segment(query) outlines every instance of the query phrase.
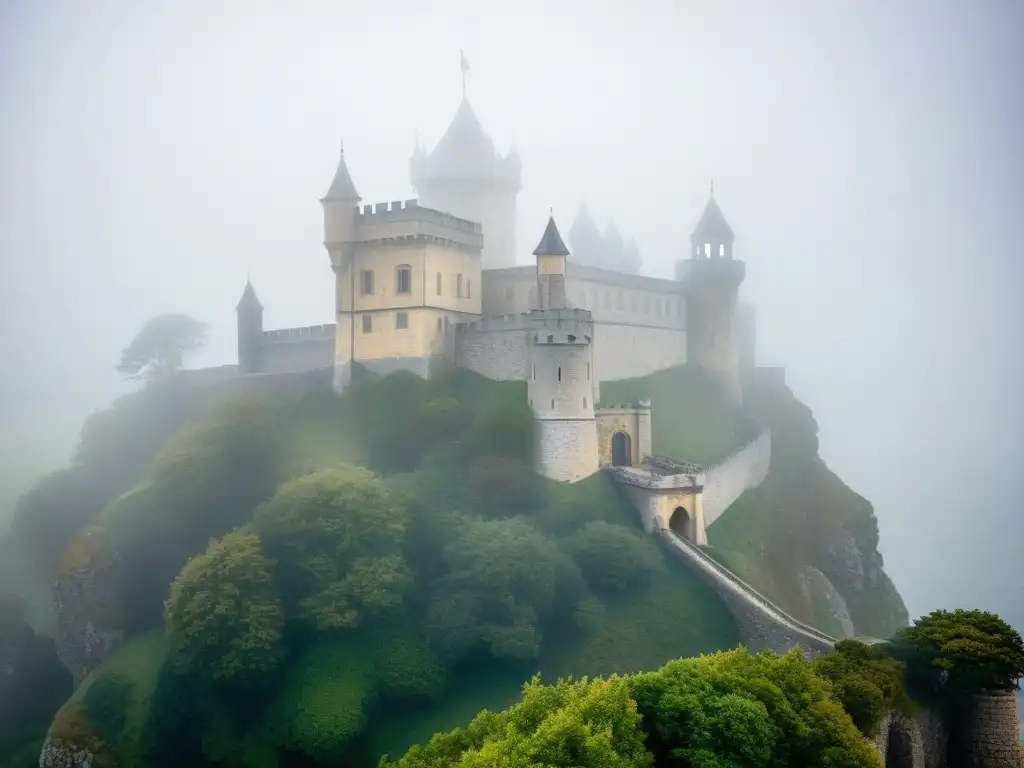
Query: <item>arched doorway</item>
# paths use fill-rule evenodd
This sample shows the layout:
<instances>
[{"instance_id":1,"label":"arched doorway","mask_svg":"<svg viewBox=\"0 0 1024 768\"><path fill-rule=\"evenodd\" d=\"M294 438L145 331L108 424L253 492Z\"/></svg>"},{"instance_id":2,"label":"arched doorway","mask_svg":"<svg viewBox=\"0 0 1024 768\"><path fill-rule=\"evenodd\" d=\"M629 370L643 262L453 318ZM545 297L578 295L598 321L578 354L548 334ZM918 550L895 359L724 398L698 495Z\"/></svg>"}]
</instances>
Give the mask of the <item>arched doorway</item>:
<instances>
[{"instance_id":1,"label":"arched doorway","mask_svg":"<svg viewBox=\"0 0 1024 768\"><path fill-rule=\"evenodd\" d=\"M669 529L689 541L694 541L693 521L688 511L684 507L680 506L674 509L669 521Z\"/></svg>"},{"instance_id":2,"label":"arched doorway","mask_svg":"<svg viewBox=\"0 0 1024 768\"><path fill-rule=\"evenodd\" d=\"M612 466L627 466L631 465L631 448L630 437L626 432L618 431L613 434L611 443L612 461Z\"/></svg>"}]
</instances>

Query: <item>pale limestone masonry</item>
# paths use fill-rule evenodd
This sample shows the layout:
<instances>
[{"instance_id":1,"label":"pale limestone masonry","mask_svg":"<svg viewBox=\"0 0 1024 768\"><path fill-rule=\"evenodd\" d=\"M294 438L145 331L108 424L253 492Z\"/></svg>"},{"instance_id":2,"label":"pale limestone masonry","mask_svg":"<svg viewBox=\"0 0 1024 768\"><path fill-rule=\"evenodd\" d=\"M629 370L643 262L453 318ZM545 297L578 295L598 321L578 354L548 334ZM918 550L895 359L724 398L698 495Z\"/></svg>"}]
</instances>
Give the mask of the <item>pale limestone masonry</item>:
<instances>
[{"instance_id":1,"label":"pale limestone masonry","mask_svg":"<svg viewBox=\"0 0 1024 768\"><path fill-rule=\"evenodd\" d=\"M695 570L726 604L735 619L743 644L752 652L770 650L781 654L799 645L807 658L826 653L835 646L835 639L794 618L714 560L695 545L670 529L662 529L660 533L671 551Z\"/></svg>"},{"instance_id":2,"label":"pale limestone masonry","mask_svg":"<svg viewBox=\"0 0 1024 768\"><path fill-rule=\"evenodd\" d=\"M705 525L710 526L745 492L759 486L768 474L771 458L771 432L765 429L753 440L717 464L705 469L703 503Z\"/></svg>"},{"instance_id":3,"label":"pale limestone masonry","mask_svg":"<svg viewBox=\"0 0 1024 768\"><path fill-rule=\"evenodd\" d=\"M491 317L471 322L460 323L454 327L454 356L456 365L471 370L492 380L525 380L530 376L528 335L529 325L529 312L520 314Z\"/></svg>"},{"instance_id":4,"label":"pale limestone masonry","mask_svg":"<svg viewBox=\"0 0 1024 768\"><path fill-rule=\"evenodd\" d=\"M557 480L568 482L577 482L597 472L598 465L596 424L594 420L546 420L534 421L537 442L537 470L539 474Z\"/></svg>"}]
</instances>

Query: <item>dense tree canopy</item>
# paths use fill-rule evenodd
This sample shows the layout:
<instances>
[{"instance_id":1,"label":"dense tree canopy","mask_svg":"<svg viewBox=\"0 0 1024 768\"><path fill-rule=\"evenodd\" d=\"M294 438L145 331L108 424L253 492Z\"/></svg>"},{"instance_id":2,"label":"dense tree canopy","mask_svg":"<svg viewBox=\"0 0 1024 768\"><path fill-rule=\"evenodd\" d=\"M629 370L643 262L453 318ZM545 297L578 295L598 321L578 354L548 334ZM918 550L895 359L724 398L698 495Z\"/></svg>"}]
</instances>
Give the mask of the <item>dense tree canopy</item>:
<instances>
[{"instance_id":1,"label":"dense tree canopy","mask_svg":"<svg viewBox=\"0 0 1024 768\"><path fill-rule=\"evenodd\" d=\"M858 728L865 736L874 737L881 722L888 713L894 709L906 711L910 702L903 682L904 668L902 664L876 648L855 640L848 639L839 642L834 651L816 658L812 665L815 672L832 683L836 697L843 705Z\"/></svg>"},{"instance_id":2,"label":"dense tree canopy","mask_svg":"<svg viewBox=\"0 0 1024 768\"><path fill-rule=\"evenodd\" d=\"M957 609L953 611L937 610L915 621L913 625L900 631L893 640L896 653L906 661L915 683L930 688L936 688L936 681L944 680L951 691L968 692L986 689L1009 689L1015 687L1019 678L1024 677L1024 643L1019 633L997 615L986 611Z\"/></svg>"},{"instance_id":3,"label":"dense tree canopy","mask_svg":"<svg viewBox=\"0 0 1024 768\"><path fill-rule=\"evenodd\" d=\"M161 378L182 368L184 355L200 347L205 343L207 328L205 324L184 314L166 314L155 317L145 323L131 343L123 350L117 371L131 378Z\"/></svg>"}]
</instances>

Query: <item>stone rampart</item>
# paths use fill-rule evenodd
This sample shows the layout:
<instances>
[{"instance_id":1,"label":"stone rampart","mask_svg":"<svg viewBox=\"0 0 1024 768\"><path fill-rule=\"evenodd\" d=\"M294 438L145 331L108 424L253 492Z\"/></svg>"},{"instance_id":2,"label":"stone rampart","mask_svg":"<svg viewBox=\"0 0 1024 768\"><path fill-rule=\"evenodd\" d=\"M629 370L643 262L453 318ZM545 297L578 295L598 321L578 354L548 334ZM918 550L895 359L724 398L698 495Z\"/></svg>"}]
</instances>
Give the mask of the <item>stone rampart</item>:
<instances>
[{"instance_id":1,"label":"stone rampart","mask_svg":"<svg viewBox=\"0 0 1024 768\"><path fill-rule=\"evenodd\" d=\"M799 646L808 657L826 653L835 646L835 639L794 618L686 539L669 529L660 529L659 533L672 552L693 568L727 605L737 624L743 644L752 652L768 649L780 654Z\"/></svg>"},{"instance_id":2,"label":"stone rampart","mask_svg":"<svg viewBox=\"0 0 1024 768\"><path fill-rule=\"evenodd\" d=\"M717 464L705 469L704 494L703 501L706 526L710 526L746 491L757 487L763 482L769 472L771 457L771 435L769 430L764 430L754 439Z\"/></svg>"},{"instance_id":3,"label":"stone rampart","mask_svg":"<svg viewBox=\"0 0 1024 768\"><path fill-rule=\"evenodd\" d=\"M596 320L594 324L595 349L594 354L598 381L609 381L640 377L683 364L688 360L686 330L615 324Z\"/></svg>"},{"instance_id":4,"label":"stone rampart","mask_svg":"<svg viewBox=\"0 0 1024 768\"><path fill-rule=\"evenodd\" d=\"M454 358L456 365L468 369L493 380L525 380L529 374L529 363L528 322L525 314L495 317L457 325L454 338Z\"/></svg>"},{"instance_id":5,"label":"stone rampart","mask_svg":"<svg viewBox=\"0 0 1024 768\"><path fill-rule=\"evenodd\" d=\"M968 768L1024 768L1024 752L1020 736L1021 722L1016 690L1005 691L992 691L971 697L970 701L951 718L952 729L949 759L949 766Z\"/></svg>"},{"instance_id":6,"label":"stone rampart","mask_svg":"<svg viewBox=\"0 0 1024 768\"><path fill-rule=\"evenodd\" d=\"M260 338L262 344L271 344L300 342L314 340L334 339L336 334L336 324L331 323L304 327L270 330L262 332Z\"/></svg>"}]
</instances>

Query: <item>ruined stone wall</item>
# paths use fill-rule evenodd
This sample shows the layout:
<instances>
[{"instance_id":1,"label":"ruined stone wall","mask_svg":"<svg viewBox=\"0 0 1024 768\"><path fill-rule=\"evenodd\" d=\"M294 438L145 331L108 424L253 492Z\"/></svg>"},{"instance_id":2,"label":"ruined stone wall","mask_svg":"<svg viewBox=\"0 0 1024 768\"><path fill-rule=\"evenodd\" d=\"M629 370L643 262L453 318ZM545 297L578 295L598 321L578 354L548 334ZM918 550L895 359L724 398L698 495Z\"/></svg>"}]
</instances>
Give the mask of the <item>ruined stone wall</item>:
<instances>
[{"instance_id":1,"label":"ruined stone wall","mask_svg":"<svg viewBox=\"0 0 1024 768\"><path fill-rule=\"evenodd\" d=\"M745 491L755 488L761 484L767 476L771 459L771 431L765 430L752 441L718 464L706 469L703 501L705 525L710 527Z\"/></svg>"}]
</instances>

